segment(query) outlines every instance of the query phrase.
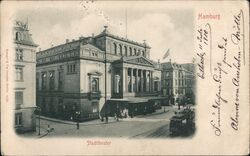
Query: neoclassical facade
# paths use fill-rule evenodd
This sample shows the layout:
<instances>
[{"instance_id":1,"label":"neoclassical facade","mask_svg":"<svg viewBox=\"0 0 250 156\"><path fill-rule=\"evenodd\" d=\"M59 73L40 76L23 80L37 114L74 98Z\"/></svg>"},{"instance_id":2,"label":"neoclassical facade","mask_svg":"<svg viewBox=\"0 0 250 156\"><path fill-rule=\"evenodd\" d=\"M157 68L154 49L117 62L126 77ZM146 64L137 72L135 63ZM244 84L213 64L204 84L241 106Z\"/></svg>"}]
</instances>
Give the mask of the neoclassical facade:
<instances>
[{"instance_id":1,"label":"neoclassical facade","mask_svg":"<svg viewBox=\"0 0 250 156\"><path fill-rule=\"evenodd\" d=\"M139 43L111 34L106 27L101 33L95 36L85 37L79 37L79 39L70 41L66 38L66 43L48 49L37 53L37 70L36 74L37 92L37 104L41 109L43 115L67 119L78 119L82 121L94 118L98 118L105 114L112 115L114 107L125 108L132 112L132 109L139 110L136 106L140 103L144 105L157 103L163 100L159 97L161 90L161 72L159 63L150 60L150 47L145 43Z\"/></svg>"},{"instance_id":2,"label":"neoclassical facade","mask_svg":"<svg viewBox=\"0 0 250 156\"><path fill-rule=\"evenodd\" d=\"M184 104L182 103L191 104L195 104L195 95L196 87L195 70L195 66L193 63L179 64L170 61L170 62L163 63L161 64L162 70L162 86L163 96L168 97L169 104L174 104L179 103Z\"/></svg>"},{"instance_id":3,"label":"neoclassical facade","mask_svg":"<svg viewBox=\"0 0 250 156\"><path fill-rule=\"evenodd\" d=\"M17 132L35 131L36 129L35 115L34 113L36 105L36 76L35 77L36 69L36 49L38 45L33 42L31 35L28 28L28 23L24 23L20 21L16 21L13 30L15 56L14 65L14 81L15 81L14 85L15 107L15 128Z\"/></svg>"}]
</instances>

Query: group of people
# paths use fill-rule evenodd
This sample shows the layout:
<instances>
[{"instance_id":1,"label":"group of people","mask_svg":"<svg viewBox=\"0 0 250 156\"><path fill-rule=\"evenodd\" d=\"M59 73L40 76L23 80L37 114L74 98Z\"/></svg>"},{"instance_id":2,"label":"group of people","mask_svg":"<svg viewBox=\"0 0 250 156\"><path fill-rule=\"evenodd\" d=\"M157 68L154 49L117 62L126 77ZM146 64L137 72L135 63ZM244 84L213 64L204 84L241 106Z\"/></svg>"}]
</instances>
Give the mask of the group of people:
<instances>
[{"instance_id":1,"label":"group of people","mask_svg":"<svg viewBox=\"0 0 250 156\"><path fill-rule=\"evenodd\" d=\"M114 113L114 117L118 122L120 117L120 119L124 118L127 118L128 116L128 109L124 108L126 109L123 109L117 108L115 114Z\"/></svg>"}]
</instances>

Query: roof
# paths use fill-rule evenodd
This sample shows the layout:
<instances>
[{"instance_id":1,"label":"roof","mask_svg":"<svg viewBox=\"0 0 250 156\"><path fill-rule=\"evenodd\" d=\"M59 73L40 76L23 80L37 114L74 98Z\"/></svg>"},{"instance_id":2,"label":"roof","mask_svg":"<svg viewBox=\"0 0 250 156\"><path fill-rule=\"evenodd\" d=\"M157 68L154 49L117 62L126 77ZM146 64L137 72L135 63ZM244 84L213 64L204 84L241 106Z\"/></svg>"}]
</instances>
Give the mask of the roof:
<instances>
[{"instance_id":1,"label":"roof","mask_svg":"<svg viewBox=\"0 0 250 156\"><path fill-rule=\"evenodd\" d=\"M14 42L18 44L26 45L36 47L39 45L37 44L35 44L32 38L30 32L29 34L28 26L27 22L26 24L22 22L18 21L16 21L16 24L14 28L15 30L15 38Z\"/></svg>"},{"instance_id":2,"label":"roof","mask_svg":"<svg viewBox=\"0 0 250 156\"><path fill-rule=\"evenodd\" d=\"M119 40L133 44L143 47L149 48L149 49L151 48L146 42L142 43L137 42L123 37L117 36L112 34L108 31L107 26L106 26L103 32L102 32L98 35L94 37L96 38L100 38L98 37L106 36Z\"/></svg>"},{"instance_id":3,"label":"roof","mask_svg":"<svg viewBox=\"0 0 250 156\"><path fill-rule=\"evenodd\" d=\"M161 64L163 66L161 66L163 70L166 69L177 69L186 71L190 72L194 72L195 70L195 65L193 63L179 64L178 64L174 62L165 62Z\"/></svg>"}]
</instances>

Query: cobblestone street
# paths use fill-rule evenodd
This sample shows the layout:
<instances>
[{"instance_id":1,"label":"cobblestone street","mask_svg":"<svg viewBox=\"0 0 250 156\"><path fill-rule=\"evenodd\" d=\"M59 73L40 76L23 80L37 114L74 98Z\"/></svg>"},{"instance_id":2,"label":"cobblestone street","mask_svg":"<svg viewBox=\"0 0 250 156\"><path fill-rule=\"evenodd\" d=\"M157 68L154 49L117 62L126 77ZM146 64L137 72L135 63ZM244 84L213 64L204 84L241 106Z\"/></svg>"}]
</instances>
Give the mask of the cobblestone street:
<instances>
[{"instance_id":1,"label":"cobblestone street","mask_svg":"<svg viewBox=\"0 0 250 156\"><path fill-rule=\"evenodd\" d=\"M81 123L78 131L75 122L59 120L49 118L41 117L40 122L41 129L40 130L40 137L38 134L39 127L38 122L39 124L37 117L37 132L23 134L23 136L28 137L46 138L67 136L72 137L116 137L135 138L156 137L160 137L164 138L169 136L169 132L168 128L169 124L169 120L174 113L177 108L171 107L166 107L166 110L164 112L164 108L161 109L152 114L142 115L131 118L119 119L121 120L117 121L111 116L108 123L102 122L99 119ZM51 132L47 132L48 125L50 124Z\"/></svg>"}]
</instances>

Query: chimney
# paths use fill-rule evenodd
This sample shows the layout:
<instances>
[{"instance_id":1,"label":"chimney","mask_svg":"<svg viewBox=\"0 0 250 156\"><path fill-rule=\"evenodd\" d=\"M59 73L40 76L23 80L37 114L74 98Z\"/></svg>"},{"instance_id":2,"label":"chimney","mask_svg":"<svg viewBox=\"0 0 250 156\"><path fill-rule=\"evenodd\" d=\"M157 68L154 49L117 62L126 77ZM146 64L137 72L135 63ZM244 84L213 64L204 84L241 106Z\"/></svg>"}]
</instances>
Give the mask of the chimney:
<instances>
[{"instance_id":1,"label":"chimney","mask_svg":"<svg viewBox=\"0 0 250 156\"><path fill-rule=\"evenodd\" d=\"M69 41L69 39L66 39L66 43L70 42Z\"/></svg>"},{"instance_id":2,"label":"chimney","mask_svg":"<svg viewBox=\"0 0 250 156\"><path fill-rule=\"evenodd\" d=\"M39 48L39 53L41 50L41 48Z\"/></svg>"},{"instance_id":3,"label":"chimney","mask_svg":"<svg viewBox=\"0 0 250 156\"><path fill-rule=\"evenodd\" d=\"M94 33L92 33L92 38L94 38Z\"/></svg>"},{"instance_id":4,"label":"chimney","mask_svg":"<svg viewBox=\"0 0 250 156\"><path fill-rule=\"evenodd\" d=\"M170 64L171 63L171 59L169 59Z\"/></svg>"},{"instance_id":5,"label":"chimney","mask_svg":"<svg viewBox=\"0 0 250 156\"><path fill-rule=\"evenodd\" d=\"M76 40L74 39L72 39L72 42Z\"/></svg>"}]
</instances>

